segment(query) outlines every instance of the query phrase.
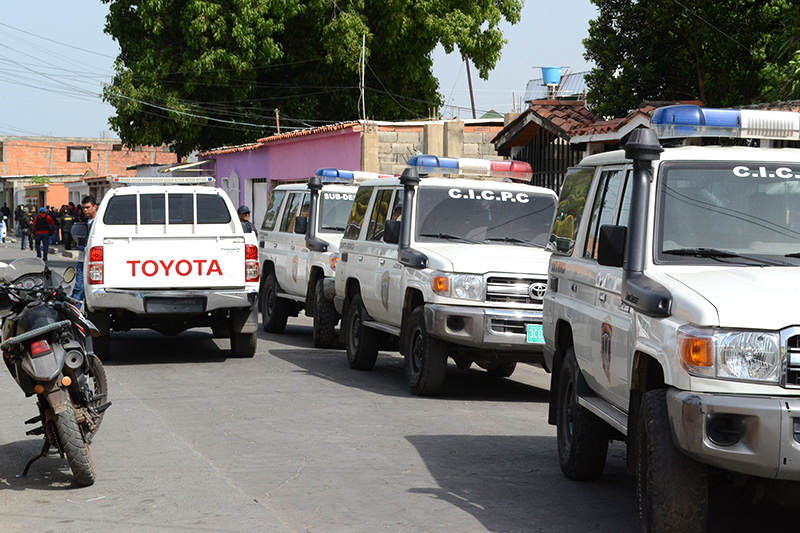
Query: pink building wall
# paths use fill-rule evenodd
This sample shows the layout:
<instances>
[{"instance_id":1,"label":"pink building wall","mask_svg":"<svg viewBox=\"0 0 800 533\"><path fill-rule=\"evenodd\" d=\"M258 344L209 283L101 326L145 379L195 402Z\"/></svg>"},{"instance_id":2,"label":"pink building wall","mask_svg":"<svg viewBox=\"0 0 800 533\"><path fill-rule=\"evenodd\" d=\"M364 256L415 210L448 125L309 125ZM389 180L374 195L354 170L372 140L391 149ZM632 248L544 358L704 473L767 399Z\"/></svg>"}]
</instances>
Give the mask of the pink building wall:
<instances>
[{"instance_id":1,"label":"pink building wall","mask_svg":"<svg viewBox=\"0 0 800 533\"><path fill-rule=\"evenodd\" d=\"M269 179L274 180L293 180L306 178L312 176L318 168L325 167L341 168L351 170L361 170L361 133L348 129L276 141L267 144L270 162L269 167Z\"/></svg>"}]
</instances>

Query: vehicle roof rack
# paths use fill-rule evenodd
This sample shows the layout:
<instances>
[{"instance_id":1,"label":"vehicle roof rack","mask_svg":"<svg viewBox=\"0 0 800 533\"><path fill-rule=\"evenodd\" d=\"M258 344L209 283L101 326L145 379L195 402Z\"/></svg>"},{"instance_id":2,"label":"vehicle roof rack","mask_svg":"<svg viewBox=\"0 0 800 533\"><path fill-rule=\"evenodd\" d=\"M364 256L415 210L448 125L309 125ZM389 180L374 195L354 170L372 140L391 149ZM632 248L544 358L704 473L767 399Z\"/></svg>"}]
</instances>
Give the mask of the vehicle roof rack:
<instances>
[{"instance_id":1,"label":"vehicle roof rack","mask_svg":"<svg viewBox=\"0 0 800 533\"><path fill-rule=\"evenodd\" d=\"M113 178L114 183L131 184L168 185L173 184L200 184L213 183L216 178L209 176L185 177L168 176L158 177L131 176L133 177L117 177Z\"/></svg>"}]
</instances>

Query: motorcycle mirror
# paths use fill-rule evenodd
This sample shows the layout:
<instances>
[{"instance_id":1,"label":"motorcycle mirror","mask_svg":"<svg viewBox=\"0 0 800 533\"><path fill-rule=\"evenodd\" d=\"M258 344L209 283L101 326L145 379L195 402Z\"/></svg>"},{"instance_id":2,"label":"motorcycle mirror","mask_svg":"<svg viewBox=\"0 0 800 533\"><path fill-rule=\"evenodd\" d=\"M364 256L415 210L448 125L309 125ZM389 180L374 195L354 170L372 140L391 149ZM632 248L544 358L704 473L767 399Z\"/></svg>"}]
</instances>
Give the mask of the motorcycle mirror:
<instances>
[{"instance_id":1,"label":"motorcycle mirror","mask_svg":"<svg viewBox=\"0 0 800 533\"><path fill-rule=\"evenodd\" d=\"M79 246L85 246L89 231L87 222L78 222L74 223L71 229L71 236L76 242Z\"/></svg>"},{"instance_id":2,"label":"motorcycle mirror","mask_svg":"<svg viewBox=\"0 0 800 533\"><path fill-rule=\"evenodd\" d=\"M76 270L74 266L71 266L66 269L65 270L63 274L63 281L67 283L71 283L75 280L76 274Z\"/></svg>"}]
</instances>

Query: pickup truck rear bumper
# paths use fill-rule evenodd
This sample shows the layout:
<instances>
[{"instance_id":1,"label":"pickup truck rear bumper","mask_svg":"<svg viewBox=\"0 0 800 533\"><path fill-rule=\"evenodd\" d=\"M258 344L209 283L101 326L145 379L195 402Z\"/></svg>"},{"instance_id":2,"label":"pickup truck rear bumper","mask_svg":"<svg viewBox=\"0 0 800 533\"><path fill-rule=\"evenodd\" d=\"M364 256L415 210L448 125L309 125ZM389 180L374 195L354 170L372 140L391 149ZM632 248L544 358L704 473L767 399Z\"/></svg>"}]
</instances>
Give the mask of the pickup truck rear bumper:
<instances>
[{"instance_id":1,"label":"pickup truck rear bumper","mask_svg":"<svg viewBox=\"0 0 800 533\"><path fill-rule=\"evenodd\" d=\"M175 307L170 313L181 313L182 302L187 302L186 312L194 313L199 312L211 312L219 309L246 308L257 306L258 296L258 288L240 289L198 290L136 290L104 289L88 290L86 296L88 308L93 311L102 310L124 310L136 314L142 314L149 313L145 306L147 300L157 299L161 302L168 302L174 299ZM193 305L187 305L190 300L204 301L204 308L199 310Z\"/></svg>"}]
</instances>

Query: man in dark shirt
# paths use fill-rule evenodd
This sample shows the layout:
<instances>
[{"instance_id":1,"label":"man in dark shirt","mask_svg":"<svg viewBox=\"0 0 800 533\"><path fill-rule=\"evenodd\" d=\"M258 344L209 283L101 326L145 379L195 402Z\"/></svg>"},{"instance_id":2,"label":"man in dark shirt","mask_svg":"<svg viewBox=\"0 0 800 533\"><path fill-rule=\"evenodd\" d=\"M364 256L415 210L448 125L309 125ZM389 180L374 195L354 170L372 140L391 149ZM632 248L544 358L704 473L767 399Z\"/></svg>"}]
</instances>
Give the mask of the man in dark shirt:
<instances>
[{"instance_id":1,"label":"man in dark shirt","mask_svg":"<svg viewBox=\"0 0 800 533\"><path fill-rule=\"evenodd\" d=\"M47 260L51 236L55 230L55 223L52 217L47 214L45 207L39 207L39 214L34 220L32 226L32 232L34 235L37 257L41 258L46 262Z\"/></svg>"},{"instance_id":2,"label":"man in dark shirt","mask_svg":"<svg viewBox=\"0 0 800 533\"><path fill-rule=\"evenodd\" d=\"M250 209L245 205L243 205L238 208L237 212L244 231L245 233L252 232L257 236L257 232L254 227L250 221Z\"/></svg>"}]
</instances>

